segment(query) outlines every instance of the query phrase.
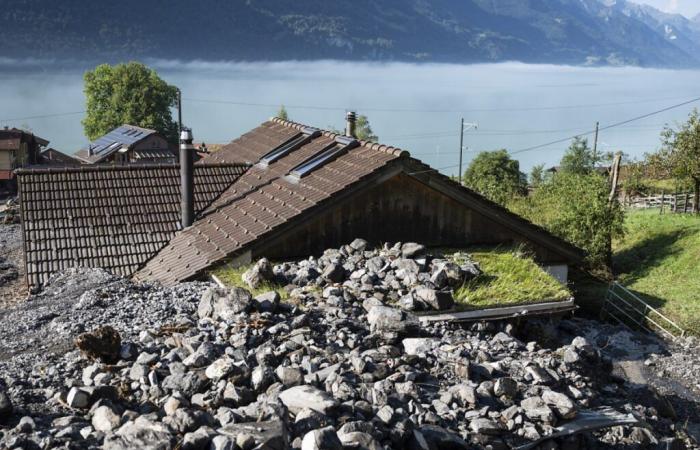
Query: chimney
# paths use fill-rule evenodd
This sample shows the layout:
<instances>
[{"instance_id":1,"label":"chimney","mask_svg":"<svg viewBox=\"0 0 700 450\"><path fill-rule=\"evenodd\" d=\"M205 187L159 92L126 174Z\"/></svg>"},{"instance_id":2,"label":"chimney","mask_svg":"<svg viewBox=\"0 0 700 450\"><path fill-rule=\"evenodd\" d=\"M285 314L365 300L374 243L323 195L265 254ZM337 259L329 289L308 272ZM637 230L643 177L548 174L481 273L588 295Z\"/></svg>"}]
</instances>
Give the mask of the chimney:
<instances>
[{"instance_id":1,"label":"chimney","mask_svg":"<svg viewBox=\"0 0 700 450\"><path fill-rule=\"evenodd\" d=\"M346 133L345 133L347 137L356 138L356 114L353 110L346 113Z\"/></svg>"},{"instance_id":2,"label":"chimney","mask_svg":"<svg viewBox=\"0 0 700 450\"><path fill-rule=\"evenodd\" d=\"M191 129L183 127L180 134L180 162L181 184L181 221L183 229L191 226L194 220L194 176L193 172L194 158L194 153L193 138Z\"/></svg>"},{"instance_id":3,"label":"chimney","mask_svg":"<svg viewBox=\"0 0 700 450\"><path fill-rule=\"evenodd\" d=\"M93 148L92 144L89 144L88 147L88 154L89 156L93 156Z\"/></svg>"}]
</instances>

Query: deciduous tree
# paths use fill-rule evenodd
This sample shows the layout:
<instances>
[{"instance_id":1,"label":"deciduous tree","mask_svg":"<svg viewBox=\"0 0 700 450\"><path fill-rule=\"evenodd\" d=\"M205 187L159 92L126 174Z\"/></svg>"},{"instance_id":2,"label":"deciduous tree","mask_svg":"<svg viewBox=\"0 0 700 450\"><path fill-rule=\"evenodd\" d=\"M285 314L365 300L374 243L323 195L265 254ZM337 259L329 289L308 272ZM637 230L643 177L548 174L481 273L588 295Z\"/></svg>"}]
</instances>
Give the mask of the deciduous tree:
<instances>
[{"instance_id":1,"label":"deciduous tree","mask_svg":"<svg viewBox=\"0 0 700 450\"><path fill-rule=\"evenodd\" d=\"M465 185L475 190L491 200L501 204L505 203L514 196L524 193L526 185L526 177L519 169L519 161L511 159L506 149L496 151L479 153L471 162L464 175L464 181Z\"/></svg>"}]
</instances>

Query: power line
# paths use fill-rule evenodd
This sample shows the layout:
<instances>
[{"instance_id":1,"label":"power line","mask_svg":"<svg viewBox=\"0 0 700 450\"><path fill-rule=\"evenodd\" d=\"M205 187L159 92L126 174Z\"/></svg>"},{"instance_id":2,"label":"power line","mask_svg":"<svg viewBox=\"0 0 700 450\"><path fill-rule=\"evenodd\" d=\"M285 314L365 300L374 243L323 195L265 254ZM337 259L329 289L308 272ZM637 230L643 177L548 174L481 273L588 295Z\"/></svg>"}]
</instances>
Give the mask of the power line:
<instances>
[{"instance_id":1,"label":"power line","mask_svg":"<svg viewBox=\"0 0 700 450\"><path fill-rule=\"evenodd\" d=\"M83 114L87 111L75 111L73 112L68 112L49 114L44 115L30 116L18 118L0 119L0 122L4 122L17 121L26 120L39 119L56 117L67 116L72 115Z\"/></svg>"}]
</instances>

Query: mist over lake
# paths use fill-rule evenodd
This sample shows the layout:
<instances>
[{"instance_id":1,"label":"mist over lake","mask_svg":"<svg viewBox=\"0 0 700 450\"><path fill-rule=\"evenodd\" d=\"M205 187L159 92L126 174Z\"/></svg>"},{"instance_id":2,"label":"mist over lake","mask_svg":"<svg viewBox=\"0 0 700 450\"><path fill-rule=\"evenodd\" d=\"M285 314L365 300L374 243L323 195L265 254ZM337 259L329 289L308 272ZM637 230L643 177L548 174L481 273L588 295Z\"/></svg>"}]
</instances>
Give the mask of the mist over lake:
<instances>
[{"instance_id":1,"label":"mist over lake","mask_svg":"<svg viewBox=\"0 0 700 450\"><path fill-rule=\"evenodd\" d=\"M183 95L183 122L193 128L196 142L226 143L274 115L284 103L292 120L323 128L342 128L346 109L366 114L381 142L405 148L417 157L449 174L457 172L460 117L478 124L478 129L465 132L465 166L476 152L501 148L516 151L592 130L598 120L602 127L685 101L698 96L697 82L700 72L634 68L591 68L513 63L470 65L335 62L218 63L161 61L147 61L167 81L181 88ZM4 61L0 68L0 125L23 126L51 141L51 146L67 153L73 153L87 143L80 122L84 108L82 69L52 69L52 65L33 61L20 70L7 70L10 61ZM665 124L685 119L693 104L621 127L601 132L599 143L600 151L623 151L633 156L640 156L659 147L659 132ZM568 144L558 144L531 151L516 154L524 171L537 163L556 164ZM72 112L76 114L33 118Z\"/></svg>"}]
</instances>

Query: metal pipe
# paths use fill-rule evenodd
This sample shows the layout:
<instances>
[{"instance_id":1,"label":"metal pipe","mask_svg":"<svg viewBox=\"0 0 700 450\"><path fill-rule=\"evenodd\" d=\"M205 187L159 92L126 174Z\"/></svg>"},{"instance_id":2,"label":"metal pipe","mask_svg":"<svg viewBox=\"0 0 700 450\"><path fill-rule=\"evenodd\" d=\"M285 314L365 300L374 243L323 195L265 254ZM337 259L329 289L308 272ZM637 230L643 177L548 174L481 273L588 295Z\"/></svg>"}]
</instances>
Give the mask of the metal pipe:
<instances>
[{"instance_id":1,"label":"metal pipe","mask_svg":"<svg viewBox=\"0 0 700 450\"><path fill-rule=\"evenodd\" d=\"M348 111L346 115L346 136L356 138L356 113L352 111Z\"/></svg>"},{"instance_id":2,"label":"metal pipe","mask_svg":"<svg viewBox=\"0 0 700 450\"><path fill-rule=\"evenodd\" d=\"M193 137L191 129L183 127L180 136L180 162L181 184L181 221L183 229L192 225L194 220L194 176L193 172L194 158L194 154Z\"/></svg>"}]
</instances>

